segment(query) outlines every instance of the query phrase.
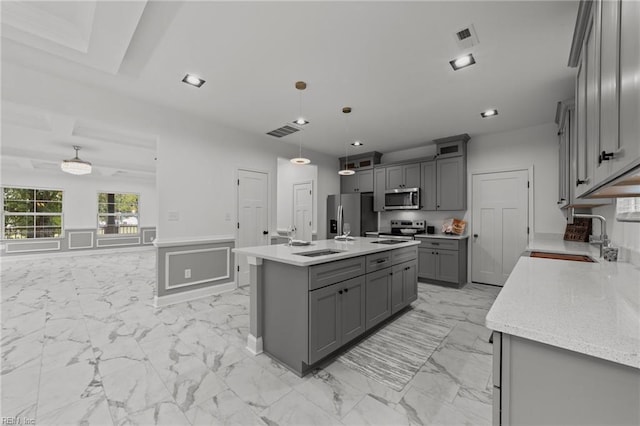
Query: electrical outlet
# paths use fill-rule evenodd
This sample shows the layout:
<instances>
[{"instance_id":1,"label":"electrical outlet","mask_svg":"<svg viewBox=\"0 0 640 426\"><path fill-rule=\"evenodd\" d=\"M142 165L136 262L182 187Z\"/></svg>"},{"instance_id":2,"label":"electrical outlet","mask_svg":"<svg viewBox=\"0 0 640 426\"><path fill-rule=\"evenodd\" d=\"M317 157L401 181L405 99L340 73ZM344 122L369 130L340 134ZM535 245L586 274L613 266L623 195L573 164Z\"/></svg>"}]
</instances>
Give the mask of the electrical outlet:
<instances>
[{"instance_id":1,"label":"electrical outlet","mask_svg":"<svg viewBox=\"0 0 640 426\"><path fill-rule=\"evenodd\" d=\"M187 279L191 278L191 269L185 269L184 272L184 278Z\"/></svg>"}]
</instances>

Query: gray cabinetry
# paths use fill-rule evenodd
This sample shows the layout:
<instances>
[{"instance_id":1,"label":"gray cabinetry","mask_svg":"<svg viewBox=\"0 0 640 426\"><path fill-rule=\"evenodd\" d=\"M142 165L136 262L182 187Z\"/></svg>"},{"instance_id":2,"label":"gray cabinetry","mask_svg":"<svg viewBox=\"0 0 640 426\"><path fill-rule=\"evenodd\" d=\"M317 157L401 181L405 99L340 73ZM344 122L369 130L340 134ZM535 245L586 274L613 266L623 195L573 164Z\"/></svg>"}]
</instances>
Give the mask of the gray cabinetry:
<instances>
[{"instance_id":1,"label":"gray cabinetry","mask_svg":"<svg viewBox=\"0 0 640 426\"><path fill-rule=\"evenodd\" d=\"M640 373L638 369L538 342L498 332L493 332L494 371L493 425L640 425L640 411L637 404L640 399Z\"/></svg>"},{"instance_id":2,"label":"gray cabinetry","mask_svg":"<svg viewBox=\"0 0 640 426\"><path fill-rule=\"evenodd\" d=\"M365 279L363 275L340 283L309 292L309 364L315 363L358 336L365 331Z\"/></svg>"},{"instance_id":3,"label":"gray cabinetry","mask_svg":"<svg viewBox=\"0 0 640 426\"><path fill-rule=\"evenodd\" d=\"M384 211L385 196L386 184L386 168L382 167L380 168L375 168L373 173L374 187L374 211Z\"/></svg>"},{"instance_id":4,"label":"gray cabinetry","mask_svg":"<svg viewBox=\"0 0 640 426\"><path fill-rule=\"evenodd\" d=\"M460 286L466 282L467 274L467 239L420 238L421 242L418 251L418 268L417 277L426 281L445 283L453 283Z\"/></svg>"},{"instance_id":5,"label":"gray cabinetry","mask_svg":"<svg viewBox=\"0 0 640 426\"><path fill-rule=\"evenodd\" d=\"M421 163L421 176L422 180L421 189L421 198L422 210L433 211L437 209L437 202L436 195L437 191L436 168L436 161L429 161Z\"/></svg>"},{"instance_id":6,"label":"gray cabinetry","mask_svg":"<svg viewBox=\"0 0 640 426\"><path fill-rule=\"evenodd\" d=\"M341 193L373 192L374 188L373 169L356 171L354 175L340 176L341 186Z\"/></svg>"},{"instance_id":7,"label":"gray cabinetry","mask_svg":"<svg viewBox=\"0 0 640 426\"><path fill-rule=\"evenodd\" d=\"M393 273L391 268L386 268L366 275L366 329L369 329L380 323L391 315L391 292Z\"/></svg>"},{"instance_id":8,"label":"gray cabinetry","mask_svg":"<svg viewBox=\"0 0 640 426\"><path fill-rule=\"evenodd\" d=\"M411 261L396 265L392 268L391 291L391 314L395 313L407 306L412 302L417 300L417 262L415 259Z\"/></svg>"},{"instance_id":9,"label":"gray cabinetry","mask_svg":"<svg viewBox=\"0 0 640 426\"><path fill-rule=\"evenodd\" d=\"M413 163L411 164L406 164L386 167L386 187L387 189L420 187L421 182L420 179L420 163Z\"/></svg>"},{"instance_id":10,"label":"gray cabinetry","mask_svg":"<svg viewBox=\"0 0 640 426\"><path fill-rule=\"evenodd\" d=\"M466 210L466 157L460 156L436 160L436 169L437 175L436 180L437 184L436 199L436 210Z\"/></svg>"}]
</instances>

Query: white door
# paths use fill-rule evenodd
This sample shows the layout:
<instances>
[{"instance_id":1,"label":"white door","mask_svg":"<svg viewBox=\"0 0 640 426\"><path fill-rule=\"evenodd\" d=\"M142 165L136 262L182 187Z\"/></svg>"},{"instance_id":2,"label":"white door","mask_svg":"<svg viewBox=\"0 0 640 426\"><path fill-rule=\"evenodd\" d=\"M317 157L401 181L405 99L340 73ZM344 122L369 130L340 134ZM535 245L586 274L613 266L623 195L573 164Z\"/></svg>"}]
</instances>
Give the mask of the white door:
<instances>
[{"instance_id":1,"label":"white door","mask_svg":"<svg viewBox=\"0 0 640 426\"><path fill-rule=\"evenodd\" d=\"M269 244L268 225L268 175L265 173L243 170L238 170L238 247L249 247ZM238 268L238 285L245 285L249 283L249 267L246 256L238 255L236 257Z\"/></svg>"},{"instance_id":2,"label":"white door","mask_svg":"<svg viewBox=\"0 0 640 426\"><path fill-rule=\"evenodd\" d=\"M472 229L471 233L472 255L472 281L477 282L502 286L511 272L521 254L526 248L528 241L528 170L518 170L514 171L480 174L474 174L472 178Z\"/></svg>"},{"instance_id":3,"label":"white door","mask_svg":"<svg viewBox=\"0 0 640 426\"><path fill-rule=\"evenodd\" d=\"M297 183L293 185L293 225L296 230L295 238L300 240L311 241L312 237L312 182L307 182L303 183Z\"/></svg>"}]
</instances>

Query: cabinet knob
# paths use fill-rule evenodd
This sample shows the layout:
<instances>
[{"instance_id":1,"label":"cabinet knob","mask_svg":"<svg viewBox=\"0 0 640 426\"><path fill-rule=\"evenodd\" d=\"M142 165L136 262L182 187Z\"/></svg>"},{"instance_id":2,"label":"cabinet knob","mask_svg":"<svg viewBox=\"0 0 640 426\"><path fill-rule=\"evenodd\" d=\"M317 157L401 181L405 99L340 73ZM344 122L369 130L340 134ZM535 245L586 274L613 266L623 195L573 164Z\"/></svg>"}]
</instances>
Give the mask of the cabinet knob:
<instances>
[{"instance_id":1,"label":"cabinet knob","mask_svg":"<svg viewBox=\"0 0 640 426\"><path fill-rule=\"evenodd\" d=\"M478 238L478 234L473 234L474 239L475 238Z\"/></svg>"},{"instance_id":2,"label":"cabinet knob","mask_svg":"<svg viewBox=\"0 0 640 426\"><path fill-rule=\"evenodd\" d=\"M266 230L264 230L263 233L263 235L268 235L268 231Z\"/></svg>"},{"instance_id":3,"label":"cabinet knob","mask_svg":"<svg viewBox=\"0 0 640 426\"><path fill-rule=\"evenodd\" d=\"M347 287L346 289L345 287L344 292L347 293L349 289Z\"/></svg>"},{"instance_id":4,"label":"cabinet knob","mask_svg":"<svg viewBox=\"0 0 640 426\"><path fill-rule=\"evenodd\" d=\"M339 290L338 294L339 292L339 294L343 294L343 290Z\"/></svg>"},{"instance_id":5,"label":"cabinet knob","mask_svg":"<svg viewBox=\"0 0 640 426\"><path fill-rule=\"evenodd\" d=\"M598 161L600 165L603 161L607 161L615 157L613 152L607 153L607 152L603 150L600 154L598 160Z\"/></svg>"},{"instance_id":6,"label":"cabinet knob","mask_svg":"<svg viewBox=\"0 0 640 426\"><path fill-rule=\"evenodd\" d=\"M578 186L586 183L586 180L577 179L576 182L576 186Z\"/></svg>"}]
</instances>

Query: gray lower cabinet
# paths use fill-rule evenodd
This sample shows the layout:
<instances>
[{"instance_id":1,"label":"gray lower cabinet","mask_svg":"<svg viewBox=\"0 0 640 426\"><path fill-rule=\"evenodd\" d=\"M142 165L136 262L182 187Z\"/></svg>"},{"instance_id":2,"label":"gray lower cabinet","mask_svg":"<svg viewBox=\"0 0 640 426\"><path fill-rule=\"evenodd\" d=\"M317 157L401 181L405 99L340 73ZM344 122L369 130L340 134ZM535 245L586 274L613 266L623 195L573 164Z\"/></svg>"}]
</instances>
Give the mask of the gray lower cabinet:
<instances>
[{"instance_id":1,"label":"gray lower cabinet","mask_svg":"<svg viewBox=\"0 0 640 426\"><path fill-rule=\"evenodd\" d=\"M366 328L370 329L386 319L391 315L391 294L393 273L391 268L386 268L366 275Z\"/></svg>"},{"instance_id":2,"label":"gray lower cabinet","mask_svg":"<svg viewBox=\"0 0 640 426\"><path fill-rule=\"evenodd\" d=\"M493 332L493 425L640 425L640 411L638 403L640 399L640 370L591 356L504 333Z\"/></svg>"},{"instance_id":3,"label":"gray lower cabinet","mask_svg":"<svg viewBox=\"0 0 640 426\"><path fill-rule=\"evenodd\" d=\"M309 292L309 364L314 363L318 361L361 334L365 331L365 280L363 275L340 283Z\"/></svg>"},{"instance_id":4,"label":"gray lower cabinet","mask_svg":"<svg viewBox=\"0 0 640 426\"><path fill-rule=\"evenodd\" d=\"M300 375L306 374L313 365L383 321L406 306L417 298L417 284L416 269L417 247L406 247L305 267L300 267L264 259L262 269L262 334L264 351ZM392 284L396 278L395 296L392 295ZM392 309L392 296L395 303Z\"/></svg>"},{"instance_id":5,"label":"gray lower cabinet","mask_svg":"<svg viewBox=\"0 0 640 426\"><path fill-rule=\"evenodd\" d=\"M456 240L452 239L424 238L420 238L421 242L418 251L418 270L417 274L418 278L428 281L447 283L453 283L459 286L466 282L467 274L467 239Z\"/></svg>"}]
</instances>

